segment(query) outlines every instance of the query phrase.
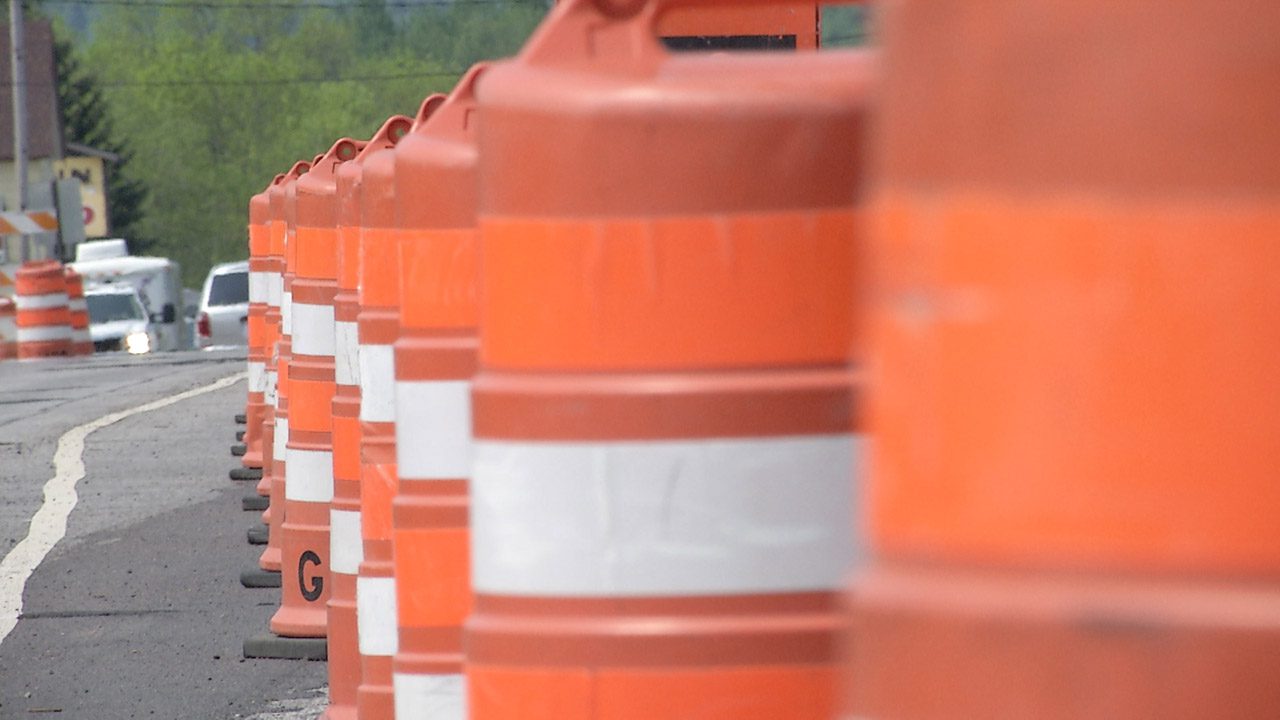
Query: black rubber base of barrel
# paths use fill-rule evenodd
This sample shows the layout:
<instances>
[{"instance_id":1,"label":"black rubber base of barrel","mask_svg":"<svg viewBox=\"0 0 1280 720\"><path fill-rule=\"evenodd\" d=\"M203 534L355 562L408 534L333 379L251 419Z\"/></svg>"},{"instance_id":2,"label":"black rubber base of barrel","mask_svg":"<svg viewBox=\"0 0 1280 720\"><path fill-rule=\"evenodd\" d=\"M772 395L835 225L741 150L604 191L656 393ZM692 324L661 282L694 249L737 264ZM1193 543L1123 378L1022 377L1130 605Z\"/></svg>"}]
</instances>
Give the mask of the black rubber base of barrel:
<instances>
[{"instance_id":1,"label":"black rubber base of barrel","mask_svg":"<svg viewBox=\"0 0 1280 720\"><path fill-rule=\"evenodd\" d=\"M245 455L247 451L246 445L242 443L231 445L231 455L238 457Z\"/></svg>"},{"instance_id":2,"label":"black rubber base of barrel","mask_svg":"<svg viewBox=\"0 0 1280 720\"><path fill-rule=\"evenodd\" d=\"M230 470L229 475L230 479L240 481L254 481L261 480L263 476L263 468L237 467Z\"/></svg>"},{"instance_id":3,"label":"black rubber base of barrel","mask_svg":"<svg viewBox=\"0 0 1280 720\"><path fill-rule=\"evenodd\" d=\"M262 511L267 509L269 505L269 498L259 495L255 493L242 498L242 509L246 511Z\"/></svg>"},{"instance_id":4,"label":"black rubber base of barrel","mask_svg":"<svg viewBox=\"0 0 1280 720\"><path fill-rule=\"evenodd\" d=\"M264 570L255 566L254 568L243 570L240 574L240 581L242 585L247 588L281 588L281 572Z\"/></svg>"},{"instance_id":5,"label":"black rubber base of barrel","mask_svg":"<svg viewBox=\"0 0 1280 720\"><path fill-rule=\"evenodd\" d=\"M245 430L240 430L236 432L235 439L239 442L244 442Z\"/></svg>"},{"instance_id":6,"label":"black rubber base of barrel","mask_svg":"<svg viewBox=\"0 0 1280 720\"><path fill-rule=\"evenodd\" d=\"M250 527L247 531L247 539L249 544L254 545L265 545L268 541L269 527L263 523L256 526Z\"/></svg>"},{"instance_id":7,"label":"black rubber base of barrel","mask_svg":"<svg viewBox=\"0 0 1280 720\"><path fill-rule=\"evenodd\" d=\"M327 640L322 638L289 638L272 635L264 635L246 639L243 644L243 653L245 658L289 659L322 661L327 659Z\"/></svg>"},{"instance_id":8,"label":"black rubber base of barrel","mask_svg":"<svg viewBox=\"0 0 1280 720\"><path fill-rule=\"evenodd\" d=\"M240 424L246 424L247 420L246 414L240 413L242 414L235 414L234 419L235 423Z\"/></svg>"}]
</instances>

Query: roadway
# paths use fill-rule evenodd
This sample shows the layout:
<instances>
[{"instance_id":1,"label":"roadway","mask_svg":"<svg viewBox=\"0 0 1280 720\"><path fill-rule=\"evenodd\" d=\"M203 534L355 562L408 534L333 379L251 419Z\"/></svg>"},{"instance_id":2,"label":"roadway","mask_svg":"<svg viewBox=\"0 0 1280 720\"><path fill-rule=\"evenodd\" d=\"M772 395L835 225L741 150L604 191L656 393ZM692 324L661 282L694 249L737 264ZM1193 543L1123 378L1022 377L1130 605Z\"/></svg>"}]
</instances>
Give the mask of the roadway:
<instances>
[{"instance_id":1,"label":"roadway","mask_svg":"<svg viewBox=\"0 0 1280 720\"><path fill-rule=\"evenodd\" d=\"M243 350L0 362L0 588L0 720L46 716L69 718L161 718L282 720L317 717L325 705L325 663L290 660L244 660L241 641L264 632L279 599L279 590L242 588L238 573L254 564L261 547L246 544L246 530L257 522L257 514L242 511L241 500L253 484L228 480L227 471L239 462L229 454L245 394Z\"/></svg>"}]
</instances>

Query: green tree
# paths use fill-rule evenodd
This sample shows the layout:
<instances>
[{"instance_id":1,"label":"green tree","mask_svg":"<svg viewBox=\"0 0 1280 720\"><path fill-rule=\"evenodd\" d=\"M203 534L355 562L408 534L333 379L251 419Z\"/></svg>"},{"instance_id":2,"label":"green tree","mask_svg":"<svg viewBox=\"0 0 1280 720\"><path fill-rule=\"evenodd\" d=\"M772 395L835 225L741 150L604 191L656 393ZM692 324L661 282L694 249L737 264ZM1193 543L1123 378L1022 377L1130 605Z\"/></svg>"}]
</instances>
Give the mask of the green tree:
<instances>
[{"instance_id":1,"label":"green tree","mask_svg":"<svg viewBox=\"0 0 1280 720\"><path fill-rule=\"evenodd\" d=\"M116 112L116 128L134 150L130 169L152 189L137 233L156 239L152 252L172 257L183 265L185 284L198 285L211 264L246 257L247 200L299 159L311 159L341 137L368 138L390 114L414 114L425 95L451 90L461 72L478 59L500 57L517 50L546 10L542 0L481 0L452 7L435 4L397 8L393 15L380 0L350 0L345 6L253 0L220 6L203 3L105 5L83 50L84 63L99 73L104 94Z\"/></svg>"},{"instance_id":2,"label":"green tree","mask_svg":"<svg viewBox=\"0 0 1280 720\"><path fill-rule=\"evenodd\" d=\"M59 112L65 139L116 154L120 159L114 163L108 162L105 177L105 191L113 234L129 238L135 251L142 252L152 243L141 231L141 222L148 193L146 183L133 175L131 165L133 154L127 142L116 132L111 111L95 75L87 71L76 56L74 47L55 30L54 53Z\"/></svg>"}]
</instances>

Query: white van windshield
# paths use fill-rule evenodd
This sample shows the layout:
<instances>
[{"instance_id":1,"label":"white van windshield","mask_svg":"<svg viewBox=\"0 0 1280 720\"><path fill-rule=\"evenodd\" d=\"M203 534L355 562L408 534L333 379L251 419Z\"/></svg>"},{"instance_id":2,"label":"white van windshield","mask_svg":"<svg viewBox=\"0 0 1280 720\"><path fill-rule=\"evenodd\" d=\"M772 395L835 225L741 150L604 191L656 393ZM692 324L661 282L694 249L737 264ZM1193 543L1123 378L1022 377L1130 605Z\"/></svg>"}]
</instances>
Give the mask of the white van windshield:
<instances>
[{"instance_id":1,"label":"white van windshield","mask_svg":"<svg viewBox=\"0 0 1280 720\"><path fill-rule=\"evenodd\" d=\"M89 294L85 296L92 324L99 324L123 320L142 320L146 317L143 309L136 296L131 294L117 293L109 294Z\"/></svg>"}]
</instances>

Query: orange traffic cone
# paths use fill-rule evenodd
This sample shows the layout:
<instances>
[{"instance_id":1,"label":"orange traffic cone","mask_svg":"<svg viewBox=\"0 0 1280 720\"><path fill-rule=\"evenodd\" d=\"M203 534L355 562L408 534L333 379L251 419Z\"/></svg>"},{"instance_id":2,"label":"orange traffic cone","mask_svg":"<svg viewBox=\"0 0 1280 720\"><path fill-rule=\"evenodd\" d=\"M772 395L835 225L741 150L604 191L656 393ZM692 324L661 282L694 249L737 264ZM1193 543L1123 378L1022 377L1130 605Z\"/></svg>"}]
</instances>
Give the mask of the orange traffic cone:
<instances>
[{"instance_id":1,"label":"orange traffic cone","mask_svg":"<svg viewBox=\"0 0 1280 720\"><path fill-rule=\"evenodd\" d=\"M246 419L244 441L246 448L241 464L246 468L264 468L262 440L263 424L267 406L267 353L268 331L266 318L270 289L271 262L268 258L270 249L269 219L270 209L269 186L250 198L248 234L249 254L249 304L247 314L247 354L248 384L245 413ZM272 185L283 177L278 175Z\"/></svg>"},{"instance_id":2,"label":"orange traffic cone","mask_svg":"<svg viewBox=\"0 0 1280 720\"><path fill-rule=\"evenodd\" d=\"M328 605L329 705L324 716L328 720L356 717L357 691L361 676L356 603L356 577L363 554L360 511L360 450L358 338L357 334L360 218L360 183L365 156L392 147L408 130L411 120L398 114L388 119L352 160L339 166L335 173L338 234L337 239L338 271L335 301L335 374L336 388L332 404L334 493L330 508L330 578L332 590Z\"/></svg>"},{"instance_id":3,"label":"orange traffic cone","mask_svg":"<svg viewBox=\"0 0 1280 720\"><path fill-rule=\"evenodd\" d=\"M358 693L359 716L364 720L394 716L391 662L397 646L394 563L392 554L391 505L396 491L394 375L393 344L399 335L398 247L393 149L370 154L364 161L361 191L361 221L358 331L361 399L361 517L364 554L358 571L357 598L362 677ZM426 117L444 98L434 95L424 102L418 118Z\"/></svg>"},{"instance_id":4,"label":"orange traffic cone","mask_svg":"<svg viewBox=\"0 0 1280 720\"><path fill-rule=\"evenodd\" d=\"M71 324L67 283L62 264L55 260L41 260L24 263L15 274L16 331L18 358L27 359L69 355L71 348Z\"/></svg>"},{"instance_id":5,"label":"orange traffic cone","mask_svg":"<svg viewBox=\"0 0 1280 720\"><path fill-rule=\"evenodd\" d=\"M295 275L290 290L292 343L289 364L289 424L286 452L289 477L285 488L282 551L282 605L270 621L273 633L295 637L324 637L327 630L329 583L329 503L333 495L332 403L335 391L334 358L335 340L333 300L337 289L337 205L334 172L337 164L353 159L363 144L346 138L338 141L293 185L296 233L292 239ZM291 208L286 194L286 217Z\"/></svg>"},{"instance_id":6,"label":"orange traffic cone","mask_svg":"<svg viewBox=\"0 0 1280 720\"><path fill-rule=\"evenodd\" d=\"M493 65L478 88L481 239L480 370L473 384L474 462L471 486L473 613L465 628L468 711L472 718L830 718L836 709L840 588L854 553L850 478L857 454L851 419L854 290L857 284L853 205L861 155L859 141L872 79L870 57L856 52L667 55L652 32L665 3L612 4L569 0L559 3L515 60Z\"/></svg>"},{"instance_id":7,"label":"orange traffic cone","mask_svg":"<svg viewBox=\"0 0 1280 720\"><path fill-rule=\"evenodd\" d=\"M873 564L854 578L853 714L889 718L1271 718L1280 706L1280 375L1280 243L1280 51L1280 6L1266 2L1220 1L1206 14L1195 3L982 3L929 0L888 5L878 167L873 194L875 287L871 305L874 356L868 418L877 448L868 494Z\"/></svg>"},{"instance_id":8,"label":"orange traffic cone","mask_svg":"<svg viewBox=\"0 0 1280 720\"><path fill-rule=\"evenodd\" d=\"M277 271L270 276L269 304L264 317L268 328L274 327L274 342L269 353L267 371L267 384L275 399L274 409L268 416L264 429L264 477L262 482L268 485L269 506L263 517L269 528L267 545L259 559L260 568L270 571L281 571L281 544L286 476L285 444L288 437L288 365L291 352L291 324L285 321L291 317L287 306L293 276L287 260L287 235L285 202L288 190L310 167L309 163L299 160L281 181L269 188L270 218L268 225L270 248L269 258Z\"/></svg>"},{"instance_id":9,"label":"orange traffic cone","mask_svg":"<svg viewBox=\"0 0 1280 720\"><path fill-rule=\"evenodd\" d=\"M399 224L402 231L399 262L401 296L400 337L395 344L396 445L399 488L392 507L398 622L398 649L393 662L396 718L464 718L462 623L471 608L469 561L467 480L471 459L470 382L476 368L479 239L476 224L476 167L474 86L485 66L473 66L436 113L418 125L396 150L395 179Z\"/></svg>"}]
</instances>

